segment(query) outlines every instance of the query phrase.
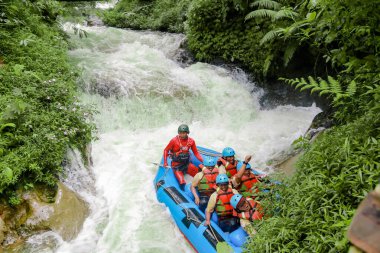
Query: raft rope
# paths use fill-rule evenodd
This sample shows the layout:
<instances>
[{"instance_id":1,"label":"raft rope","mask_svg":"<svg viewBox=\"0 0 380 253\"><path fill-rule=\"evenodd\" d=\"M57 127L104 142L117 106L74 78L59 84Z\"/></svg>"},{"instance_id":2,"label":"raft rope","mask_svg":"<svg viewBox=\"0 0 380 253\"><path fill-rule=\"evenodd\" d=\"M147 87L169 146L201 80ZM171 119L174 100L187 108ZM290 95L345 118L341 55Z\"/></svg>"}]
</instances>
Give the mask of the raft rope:
<instances>
[{"instance_id":1,"label":"raft rope","mask_svg":"<svg viewBox=\"0 0 380 253\"><path fill-rule=\"evenodd\" d=\"M197 219L192 219L194 218L190 217L188 209L181 204L179 202L178 204L184 211L185 209L186 218L187 220L196 222L200 224L203 223ZM161 178L160 176L160 180L164 177L165 177L167 173L171 167L164 167L163 164L154 163L153 161L154 166L155 165L160 166L165 168L165 173ZM211 225L212 224L208 225L213 236L219 244L219 241L217 236L216 236L212 227ZM166 192L174 199L175 197L168 191ZM214 154L212 155L216 155L218 154Z\"/></svg>"},{"instance_id":2,"label":"raft rope","mask_svg":"<svg viewBox=\"0 0 380 253\"><path fill-rule=\"evenodd\" d=\"M197 219L194 219L190 217L188 209L181 204L177 204L184 210L185 210L186 215L186 219L189 220L191 220L200 224L203 223ZM217 239L219 238L216 236L214 231L210 223L209 228L210 226L210 230L213 236L218 243L221 242ZM175 197L169 192L166 193L169 193L169 196L170 194L173 199Z\"/></svg>"},{"instance_id":3,"label":"raft rope","mask_svg":"<svg viewBox=\"0 0 380 253\"><path fill-rule=\"evenodd\" d=\"M202 150L198 150L198 152L204 155L216 157L222 157L222 154L220 153L214 153Z\"/></svg>"}]
</instances>

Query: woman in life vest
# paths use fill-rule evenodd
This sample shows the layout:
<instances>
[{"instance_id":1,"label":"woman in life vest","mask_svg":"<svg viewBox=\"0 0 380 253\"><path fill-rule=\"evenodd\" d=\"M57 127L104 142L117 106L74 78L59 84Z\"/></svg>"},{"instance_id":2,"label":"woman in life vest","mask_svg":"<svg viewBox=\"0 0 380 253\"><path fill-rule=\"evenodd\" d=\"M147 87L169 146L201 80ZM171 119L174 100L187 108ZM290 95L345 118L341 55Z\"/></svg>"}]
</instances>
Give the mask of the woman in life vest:
<instances>
[{"instance_id":1,"label":"woman in life vest","mask_svg":"<svg viewBox=\"0 0 380 253\"><path fill-rule=\"evenodd\" d=\"M168 166L167 159L170 154L172 161L171 166L175 175L181 186L183 186L187 183L184 179L184 173L187 173L193 176L198 172L198 168L194 164L190 163L190 149L193 153L197 158L197 159L203 162L203 158L198 151L194 140L187 135L190 133L188 125L183 124L178 127L178 135L171 139L169 143L164 150L164 167Z\"/></svg>"},{"instance_id":2,"label":"woman in life vest","mask_svg":"<svg viewBox=\"0 0 380 253\"><path fill-rule=\"evenodd\" d=\"M235 152L232 148L228 147L227 147L223 149L222 153L222 157L220 158L219 159L217 163L218 168L221 174L228 174L226 175L230 178L236 174L237 172L237 165L238 161L236 160L235 159Z\"/></svg>"},{"instance_id":3,"label":"woman in life vest","mask_svg":"<svg viewBox=\"0 0 380 253\"><path fill-rule=\"evenodd\" d=\"M259 182L259 178L251 171L251 165L246 161L242 162L239 162L237 166L238 173L233 177L231 181L233 182L234 188L238 190L244 197L253 197L253 195L259 191L255 184Z\"/></svg>"},{"instance_id":4,"label":"woman in life vest","mask_svg":"<svg viewBox=\"0 0 380 253\"><path fill-rule=\"evenodd\" d=\"M202 212L204 212L208 203L211 194L215 192L217 187L216 184L216 179L218 175L218 168L214 165L216 165L216 159L212 157L205 157L203 165L205 166L199 166L202 167L202 171L196 174L192 181L191 190L195 198L195 202L199 207ZM196 187L198 188L199 196L197 192Z\"/></svg>"},{"instance_id":5,"label":"woman in life vest","mask_svg":"<svg viewBox=\"0 0 380 253\"><path fill-rule=\"evenodd\" d=\"M251 235L256 233L256 231L250 226L252 221L257 220L261 220L263 217L262 208L259 203L255 201L251 198L247 198L243 196L240 194L237 194L233 195L230 202L234 209L233 214L235 216L239 218L240 218L240 222L241 226L245 229L247 233L251 234Z\"/></svg>"},{"instance_id":6,"label":"woman in life vest","mask_svg":"<svg viewBox=\"0 0 380 253\"><path fill-rule=\"evenodd\" d=\"M211 215L215 209L215 211L218 217L218 224L221 229L225 232L232 232L237 229L240 225L239 223L239 219L233 216L233 208L230 202L231 197L235 194L239 193L229 185L229 180L227 174L219 174L216 179L216 183L218 187L214 193L210 197L206 210L206 215L205 226L211 225L210 224Z\"/></svg>"}]
</instances>

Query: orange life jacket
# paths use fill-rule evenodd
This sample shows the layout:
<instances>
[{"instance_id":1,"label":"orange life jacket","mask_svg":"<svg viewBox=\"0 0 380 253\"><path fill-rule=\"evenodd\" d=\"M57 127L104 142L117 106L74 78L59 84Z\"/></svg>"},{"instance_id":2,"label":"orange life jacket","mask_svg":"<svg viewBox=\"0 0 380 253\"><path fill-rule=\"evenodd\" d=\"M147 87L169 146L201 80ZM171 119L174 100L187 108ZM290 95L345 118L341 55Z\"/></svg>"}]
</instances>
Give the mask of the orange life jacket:
<instances>
[{"instance_id":1,"label":"orange life jacket","mask_svg":"<svg viewBox=\"0 0 380 253\"><path fill-rule=\"evenodd\" d=\"M245 197L251 197L254 192L256 192L256 194L259 190L253 186L259 181L255 175L251 172L250 173L248 177L246 174L243 174L240 185L237 187L239 192Z\"/></svg>"},{"instance_id":2,"label":"orange life jacket","mask_svg":"<svg viewBox=\"0 0 380 253\"><path fill-rule=\"evenodd\" d=\"M217 189L216 207L215 210L219 218L228 218L232 216L234 210L231 204L230 205L230 200L231 198L234 194L232 190L233 189L229 187L227 191L225 192L218 188Z\"/></svg>"},{"instance_id":3,"label":"orange life jacket","mask_svg":"<svg viewBox=\"0 0 380 253\"><path fill-rule=\"evenodd\" d=\"M260 220L263 218L263 214L259 211L262 211L262 207L256 202L252 199L250 198L246 198L251 208L249 211L243 212L237 212L239 218L246 219L250 221L256 220Z\"/></svg>"},{"instance_id":4,"label":"orange life jacket","mask_svg":"<svg viewBox=\"0 0 380 253\"><path fill-rule=\"evenodd\" d=\"M219 157L219 160L223 165L225 167L227 176L230 178L236 174L237 172L237 164L238 164L237 160L234 160L234 163L230 163L221 157L220 159Z\"/></svg>"},{"instance_id":5,"label":"orange life jacket","mask_svg":"<svg viewBox=\"0 0 380 253\"><path fill-rule=\"evenodd\" d=\"M218 169L219 168L215 167L211 170L206 167L205 166L202 170L203 175L199 183L198 184L198 190L200 194L201 195L205 195L209 196L216 191L216 179L218 175Z\"/></svg>"}]
</instances>

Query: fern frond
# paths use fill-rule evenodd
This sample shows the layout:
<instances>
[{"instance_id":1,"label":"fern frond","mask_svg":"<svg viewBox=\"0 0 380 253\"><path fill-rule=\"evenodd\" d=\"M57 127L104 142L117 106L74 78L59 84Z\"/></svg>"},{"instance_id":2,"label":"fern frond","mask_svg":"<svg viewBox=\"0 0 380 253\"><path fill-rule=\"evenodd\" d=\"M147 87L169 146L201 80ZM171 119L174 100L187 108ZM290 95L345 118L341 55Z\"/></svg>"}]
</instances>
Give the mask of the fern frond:
<instances>
[{"instance_id":1,"label":"fern frond","mask_svg":"<svg viewBox=\"0 0 380 253\"><path fill-rule=\"evenodd\" d=\"M309 84L310 85L306 85L299 90L301 91L305 91L303 90L309 89L315 87L313 85Z\"/></svg>"},{"instance_id":2,"label":"fern frond","mask_svg":"<svg viewBox=\"0 0 380 253\"><path fill-rule=\"evenodd\" d=\"M324 90L319 93L320 96L326 94L331 93L331 91L329 90Z\"/></svg>"},{"instance_id":3,"label":"fern frond","mask_svg":"<svg viewBox=\"0 0 380 253\"><path fill-rule=\"evenodd\" d=\"M281 4L275 1L269 0L256 0L258 1L254 1L251 5L251 7L265 8L266 9L279 10L281 8Z\"/></svg>"},{"instance_id":4,"label":"fern frond","mask_svg":"<svg viewBox=\"0 0 380 253\"><path fill-rule=\"evenodd\" d=\"M324 90L328 90L330 88L328 83L323 79L321 78L317 78L319 79L320 87Z\"/></svg>"},{"instance_id":5,"label":"fern frond","mask_svg":"<svg viewBox=\"0 0 380 253\"><path fill-rule=\"evenodd\" d=\"M261 9L250 12L246 15L245 20L253 19L258 18L268 18L273 19L277 12L277 11L265 9Z\"/></svg>"},{"instance_id":6,"label":"fern frond","mask_svg":"<svg viewBox=\"0 0 380 253\"><path fill-rule=\"evenodd\" d=\"M333 77L329 76L328 75L328 79L331 89L332 93L339 95L337 94L342 94L342 91L340 83L335 79Z\"/></svg>"},{"instance_id":7,"label":"fern frond","mask_svg":"<svg viewBox=\"0 0 380 253\"><path fill-rule=\"evenodd\" d=\"M356 93L357 87L355 80L352 80L348 86L345 94L350 97L351 97Z\"/></svg>"},{"instance_id":8,"label":"fern frond","mask_svg":"<svg viewBox=\"0 0 380 253\"><path fill-rule=\"evenodd\" d=\"M313 85L313 87L319 87L319 85L316 81L312 76L308 76L308 79L311 85Z\"/></svg>"},{"instance_id":9,"label":"fern frond","mask_svg":"<svg viewBox=\"0 0 380 253\"><path fill-rule=\"evenodd\" d=\"M266 43L267 42L271 41L275 38L279 36L279 35L283 33L283 28L279 28L277 29L269 31L266 35L265 33L264 37L260 40L260 45L262 45Z\"/></svg>"},{"instance_id":10,"label":"fern frond","mask_svg":"<svg viewBox=\"0 0 380 253\"><path fill-rule=\"evenodd\" d=\"M344 99L354 95L357 88L355 80L351 81L347 88L343 94L341 85L339 81L328 75L328 81L325 80L319 77L315 80L312 76L308 76L307 81L303 78L299 79L298 78L294 79L280 79L289 84L294 85L297 90L299 87L301 92L307 89L311 89L310 93L319 92L319 96L327 94L331 95L334 103L338 103L342 99Z\"/></svg>"},{"instance_id":11,"label":"fern frond","mask_svg":"<svg viewBox=\"0 0 380 253\"><path fill-rule=\"evenodd\" d=\"M296 51L298 47L298 44L296 43L290 43L292 44L288 45L284 53L284 66L286 67L292 58L293 58L294 54Z\"/></svg>"},{"instance_id":12,"label":"fern frond","mask_svg":"<svg viewBox=\"0 0 380 253\"><path fill-rule=\"evenodd\" d=\"M293 11L292 10L287 8L288 9L282 9L277 12L273 19L274 21L286 18L294 20L294 18L298 16L298 13Z\"/></svg>"},{"instance_id":13,"label":"fern frond","mask_svg":"<svg viewBox=\"0 0 380 253\"><path fill-rule=\"evenodd\" d=\"M298 78L294 79L290 79L280 78L280 80L284 80L284 81L292 86L298 84L299 83L299 79Z\"/></svg>"},{"instance_id":14,"label":"fern frond","mask_svg":"<svg viewBox=\"0 0 380 253\"><path fill-rule=\"evenodd\" d=\"M297 84L295 88L297 89L305 85L307 85L306 80L303 78L301 78L300 82Z\"/></svg>"},{"instance_id":15,"label":"fern frond","mask_svg":"<svg viewBox=\"0 0 380 253\"><path fill-rule=\"evenodd\" d=\"M264 75L265 77L269 69L273 59L273 55L268 55L266 59L265 60L263 68L263 70Z\"/></svg>"},{"instance_id":16,"label":"fern frond","mask_svg":"<svg viewBox=\"0 0 380 253\"><path fill-rule=\"evenodd\" d=\"M297 78L294 80L290 79L289 81L293 84L291 85L295 85L299 83L300 82L299 78Z\"/></svg>"},{"instance_id":17,"label":"fern frond","mask_svg":"<svg viewBox=\"0 0 380 253\"><path fill-rule=\"evenodd\" d=\"M300 27L296 26L289 26L287 30L285 34L284 32L285 38L289 38L290 36L294 34L298 31Z\"/></svg>"},{"instance_id":18,"label":"fern frond","mask_svg":"<svg viewBox=\"0 0 380 253\"><path fill-rule=\"evenodd\" d=\"M319 87L313 87L315 88L311 89L310 94L312 94L317 91L318 93L318 91L322 91L323 89Z\"/></svg>"},{"instance_id":19,"label":"fern frond","mask_svg":"<svg viewBox=\"0 0 380 253\"><path fill-rule=\"evenodd\" d=\"M336 102L340 100L340 99L344 97L344 95L342 94L338 94L334 97L333 101Z\"/></svg>"}]
</instances>

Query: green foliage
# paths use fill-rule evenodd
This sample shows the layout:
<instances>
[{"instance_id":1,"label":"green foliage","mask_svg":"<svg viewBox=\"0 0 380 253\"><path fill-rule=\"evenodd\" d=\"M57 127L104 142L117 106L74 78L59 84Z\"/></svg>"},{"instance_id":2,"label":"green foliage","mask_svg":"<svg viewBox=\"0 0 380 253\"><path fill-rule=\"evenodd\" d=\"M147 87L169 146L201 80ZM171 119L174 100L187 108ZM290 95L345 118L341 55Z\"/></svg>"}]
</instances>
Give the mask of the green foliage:
<instances>
[{"instance_id":1,"label":"green foliage","mask_svg":"<svg viewBox=\"0 0 380 253\"><path fill-rule=\"evenodd\" d=\"M345 236L355 209L366 194L374 188L380 175L380 154L379 129L375 130L380 121L373 113L369 113L354 122L344 126L336 127L322 134L299 161L297 173L291 179L285 179L283 184L274 186L272 195L278 194L282 197L276 199L272 198L263 201L270 218L258 224L258 232L249 245L248 249L257 252L298 252L311 249L316 252L347 252L348 242Z\"/></svg>"},{"instance_id":2,"label":"green foliage","mask_svg":"<svg viewBox=\"0 0 380 253\"><path fill-rule=\"evenodd\" d=\"M302 91L306 89L311 89L311 93L315 92L319 92L319 95L327 94L331 96L333 101L336 105L339 100L347 98L353 98L357 90L356 81L352 80L344 92L342 86L337 80L330 76L328 76L328 81L318 77L318 83L314 78L309 76L307 82L304 78L300 78L290 79L280 78L280 80L283 80L291 85L293 85L298 88Z\"/></svg>"},{"instance_id":3,"label":"green foliage","mask_svg":"<svg viewBox=\"0 0 380 253\"><path fill-rule=\"evenodd\" d=\"M305 136L300 136L299 138L294 141L293 140L292 147L293 145L294 149L299 150L305 150L309 149L311 145L310 146L310 141L309 139L304 137Z\"/></svg>"},{"instance_id":4,"label":"green foliage","mask_svg":"<svg viewBox=\"0 0 380 253\"><path fill-rule=\"evenodd\" d=\"M106 24L118 27L138 29L149 29L173 32L184 32L184 22L186 18L188 7L191 2L190 0L184 0L178 1L172 0L152 1L134 0L130 1L125 0L118 2L115 8L103 14L103 19Z\"/></svg>"},{"instance_id":5,"label":"green foliage","mask_svg":"<svg viewBox=\"0 0 380 253\"><path fill-rule=\"evenodd\" d=\"M281 4L275 1L269 0L256 0L258 1L254 1L251 3L251 7L258 7L264 9L264 8L267 9L279 10L281 8ZM249 15L249 13L246 17L246 20Z\"/></svg>"},{"instance_id":6,"label":"green foliage","mask_svg":"<svg viewBox=\"0 0 380 253\"><path fill-rule=\"evenodd\" d=\"M267 58L267 45L260 46L259 42L265 30L270 23L262 23L251 20L245 21L244 18L250 7L244 8L235 8L234 1L224 0L197 0L192 2L188 14L188 19L186 25L186 33L190 50L193 51L197 59L204 61L211 61L215 59L221 58L226 61L240 63L249 68L258 77L262 76L263 70L263 66L262 62Z\"/></svg>"},{"instance_id":7,"label":"green foliage","mask_svg":"<svg viewBox=\"0 0 380 253\"><path fill-rule=\"evenodd\" d=\"M93 126L86 121L86 115L90 115L91 111L79 104L76 98L76 75L68 63L67 54L67 44L63 33L55 19L61 10L58 2L41 0L32 2L26 1L2 1L0 5L0 12L3 13L0 34L0 54L4 65L0 66L0 191L1 196L8 196L9 202L13 205L19 204L19 198L11 194L20 188L29 189L36 183L48 185L54 185L62 168L62 163L69 146L75 147L84 152L86 144L91 141Z\"/></svg>"},{"instance_id":8,"label":"green foliage","mask_svg":"<svg viewBox=\"0 0 380 253\"><path fill-rule=\"evenodd\" d=\"M20 204L21 204L22 201L20 197L18 196L10 196L9 199L9 201L8 201L11 206L16 206Z\"/></svg>"},{"instance_id":9,"label":"green foliage","mask_svg":"<svg viewBox=\"0 0 380 253\"><path fill-rule=\"evenodd\" d=\"M245 19L247 20L251 19L264 18L269 18L273 21L275 21L283 19L294 19L297 15L298 17L298 13L291 10L293 9L290 8L283 8L277 11L275 10L265 9L260 9L253 11L246 15ZM271 7L275 9L277 8L276 6L268 5L268 7Z\"/></svg>"}]
</instances>

